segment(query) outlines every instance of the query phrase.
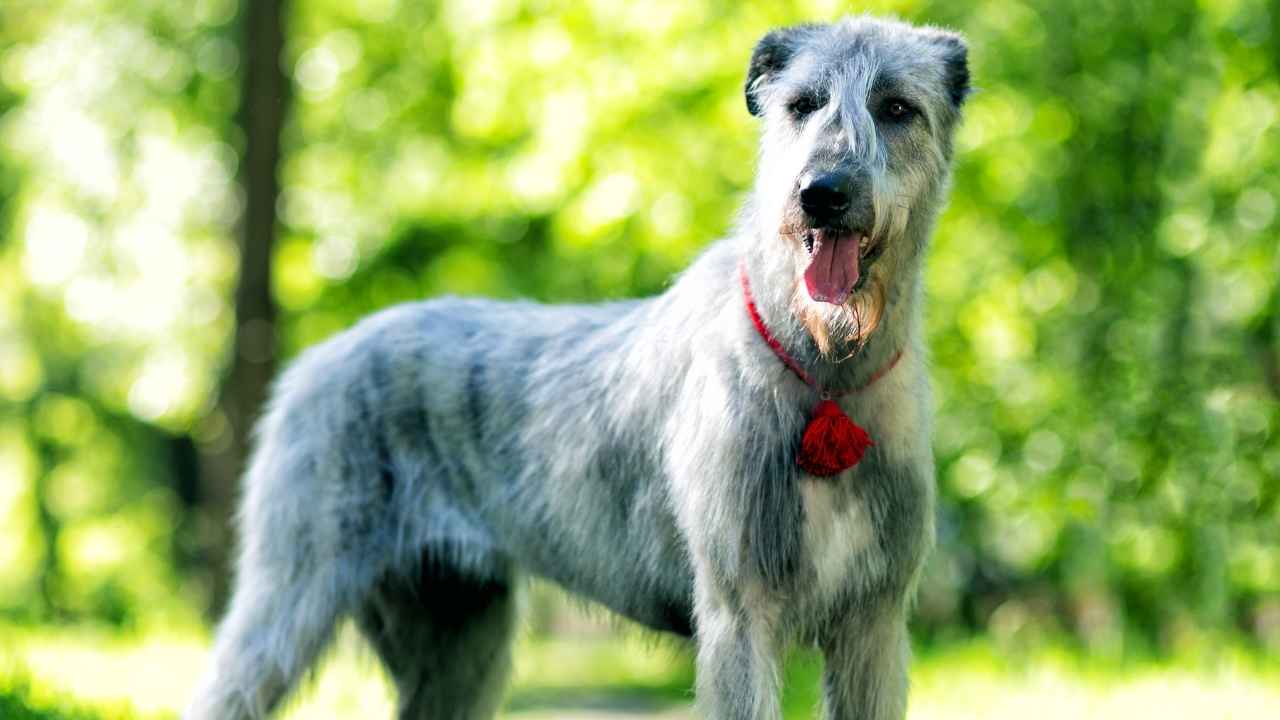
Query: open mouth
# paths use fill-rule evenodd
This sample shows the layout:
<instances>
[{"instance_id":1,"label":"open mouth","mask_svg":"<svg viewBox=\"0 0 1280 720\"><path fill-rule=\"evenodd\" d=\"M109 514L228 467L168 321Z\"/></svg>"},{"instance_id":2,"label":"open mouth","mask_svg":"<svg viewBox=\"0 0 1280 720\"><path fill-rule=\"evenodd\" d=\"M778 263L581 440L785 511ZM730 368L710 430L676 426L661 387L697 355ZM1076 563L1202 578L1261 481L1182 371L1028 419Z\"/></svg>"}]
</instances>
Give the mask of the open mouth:
<instances>
[{"instance_id":1,"label":"open mouth","mask_svg":"<svg viewBox=\"0 0 1280 720\"><path fill-rule=\"evenodd\" d=\"M869 235L861 231L836 228L814 228L804 234L804 243L809 255L809 263L803 275L807 291L814 301L840 305L844 304L853 293L860 289L866 278L865 268L879 256L882 249L881 245L872 241Z\"/></svg>"}]
</instances>

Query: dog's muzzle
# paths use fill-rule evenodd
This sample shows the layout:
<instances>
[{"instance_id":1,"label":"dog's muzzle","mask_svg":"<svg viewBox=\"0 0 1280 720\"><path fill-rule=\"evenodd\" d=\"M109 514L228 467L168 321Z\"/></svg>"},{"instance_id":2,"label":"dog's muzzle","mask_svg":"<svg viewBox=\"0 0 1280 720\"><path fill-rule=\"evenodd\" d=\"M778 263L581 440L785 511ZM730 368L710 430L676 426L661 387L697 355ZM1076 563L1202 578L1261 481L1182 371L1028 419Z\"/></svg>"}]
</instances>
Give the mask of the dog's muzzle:
<instances>
[{"instance_id":1,"label":"dog's muzzle","mask_svg":"<svg viewBox=\"0 0 1280 720\"><path fill-rule=\"evenodd\" d=\"M871 208L868 202L864 212L854 212L853 203L858 194L854 176L848 172L838 171L808 172L801 176L798 185L799 203L811 227L804 235L804 245L811 259L804 273L805 287L814 301L843 305L858 288L864 277L864 260L868 259L873 249L869 233Z\"/></svg>"},{"instance_id":2,"label":"dog's muzzle","mask_svg":"<svg viewBox=\"0 0 1280 720\"><path fill-rule=\"evenodd\" d=\"M799 179L799 198L802 209L815 226L824 226L839 225L850 207L853 190L853 177L848 173L833 171L834 172L807 173Z\"/></svg>"}]
</instances>

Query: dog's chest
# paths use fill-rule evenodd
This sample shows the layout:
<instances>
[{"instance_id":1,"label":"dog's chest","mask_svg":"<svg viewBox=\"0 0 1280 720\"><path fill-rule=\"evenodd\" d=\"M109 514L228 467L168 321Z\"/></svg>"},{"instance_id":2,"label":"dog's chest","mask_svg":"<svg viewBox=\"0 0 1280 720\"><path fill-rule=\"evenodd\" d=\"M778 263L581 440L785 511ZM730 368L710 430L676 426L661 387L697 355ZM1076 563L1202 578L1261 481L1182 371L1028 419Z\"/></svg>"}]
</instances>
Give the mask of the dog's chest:
<instances>
[{"instance_id":1,"label":"dog's chest","mask_svg":"<svg viewBox=\"0 0 1280 720\"><path fill-rule=\"evenodd\" d=\"M875 537L875 530L864 501L839 483L828 480L804 480L800 486L805 513L804 535L807 553L816 575L816 591L820 597L830 597L839 594L860 579L867 580L865 574L880 565Z\"/></svg>"},{"instance_id":2,"label":"dog's chest","mask_svg":"<svg viewBox=\"0 0 1280 720\"><path fill-rule=\"evenodd\" d=\"M867 424L877 447L856 468L831 478L803 478L799 484L804 511L804 541L816 581L813 590L819 598L827 599L879 585L891 563L887 553L908 553L913 543L902 541L924 531L924 513L929 505L926 486L917 481L916 474L904 469L916 466L928 450L922 406L906 400L912 396L887 383L882 392L868 393L860 408L847 408L855 419Z\"/></svg>"}]
</instances>

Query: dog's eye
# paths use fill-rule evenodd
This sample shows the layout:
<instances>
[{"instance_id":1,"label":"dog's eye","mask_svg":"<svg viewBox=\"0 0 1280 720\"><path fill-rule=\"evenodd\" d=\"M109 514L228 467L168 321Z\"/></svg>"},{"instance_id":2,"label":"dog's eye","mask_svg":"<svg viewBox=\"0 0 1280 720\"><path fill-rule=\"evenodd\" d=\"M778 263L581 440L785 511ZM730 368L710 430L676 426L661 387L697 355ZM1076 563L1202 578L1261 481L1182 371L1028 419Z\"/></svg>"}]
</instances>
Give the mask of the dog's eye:
<instances>
[{"instance_id":1,"label":"dog's eye","mask_svg":"<svg viewBox=\"0 0 1280 720\"><path fill-rule=\"evenodd\" d=\"M913 118L917 113L917 109L905 100L898 98L892 98L883 103L881 113L883 118L893 122L901 123Z\"/></svg>"},{"instance_id":2,"label":"dog's eye","mask_svg":"<svg viewBox=\"0 0 1280 720\"><path fill-rule=\"evenodd\" d=\"M795 98L788 104L787 109L791 116L796 119L803 119L813 113L825 106L827 101L825 97L810 93L806 93Z\"/></svg>"}]
</instances>

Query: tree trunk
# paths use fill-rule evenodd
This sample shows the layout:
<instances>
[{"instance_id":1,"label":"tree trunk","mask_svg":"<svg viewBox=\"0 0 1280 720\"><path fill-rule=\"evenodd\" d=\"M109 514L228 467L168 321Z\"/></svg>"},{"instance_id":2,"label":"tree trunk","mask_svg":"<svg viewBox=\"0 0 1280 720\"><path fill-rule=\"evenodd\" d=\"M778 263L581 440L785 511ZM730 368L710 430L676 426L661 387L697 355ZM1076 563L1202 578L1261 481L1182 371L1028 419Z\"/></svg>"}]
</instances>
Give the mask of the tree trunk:
<instances>
[{"instance_id":1,"label":"tree trunk","mask_svg":"<svg viewBox=\"0 0 1280 720\"><path fill-rule=\"evenodd\" d=\"M240 44L242 65L240 106L236 121L245 141L237 178L245 201L238 229L240 256L238 285L235 296L235 332L229 365L224 379L214 422L223 436L202 450L200 500L203 516L203 560L208 570L209 612L219 614L229 598L231 550L234 542L231 527L238 480L248 454L252 426L263 403L275 366L275 331L276 311L271 285L273 248L276 234L276 211L279 189L277 174L281 156L281 138L289 101L289 85L282 68L286 0L245 0L242 10Z\"/></svg>"}]
</instances>

